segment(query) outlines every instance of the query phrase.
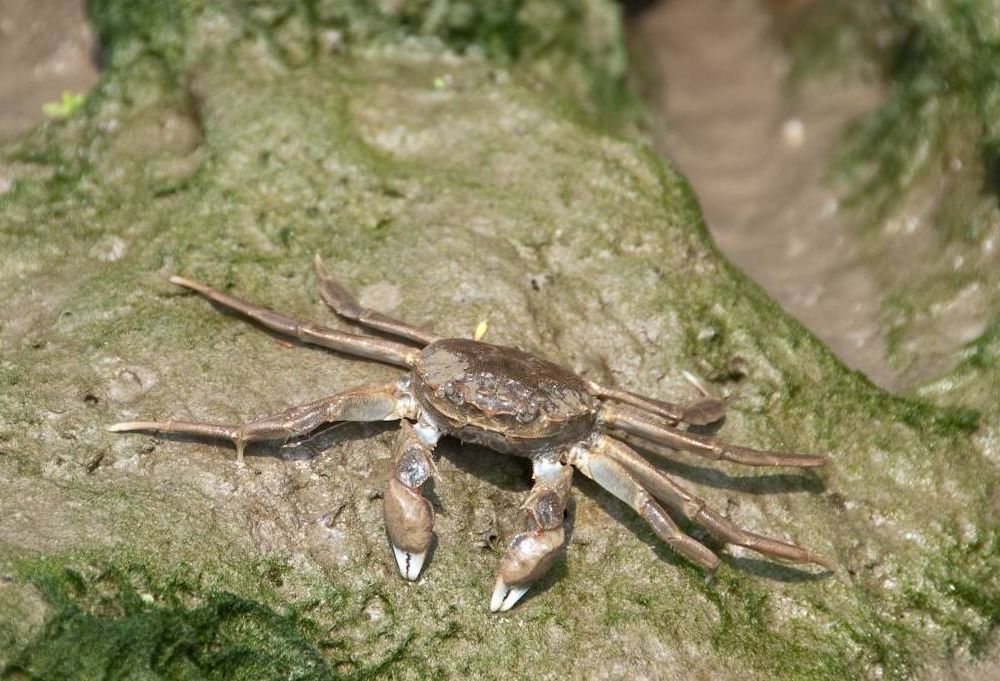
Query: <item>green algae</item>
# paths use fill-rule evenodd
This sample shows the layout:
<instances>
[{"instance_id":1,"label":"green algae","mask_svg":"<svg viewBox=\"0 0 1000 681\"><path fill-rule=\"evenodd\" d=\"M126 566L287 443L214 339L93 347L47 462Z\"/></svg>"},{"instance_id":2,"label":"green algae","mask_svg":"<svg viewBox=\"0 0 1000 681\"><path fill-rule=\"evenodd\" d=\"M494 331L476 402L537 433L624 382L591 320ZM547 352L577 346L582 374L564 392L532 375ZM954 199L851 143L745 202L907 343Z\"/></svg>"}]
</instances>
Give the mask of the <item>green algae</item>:
<instances>
[{"instance_id":1,"label":"green algae","mask_svg":"<svg viewBox=\"0 0 1000 681\"><path fill-rule=\"evenodd\" d=\"M946 379L964 355L964 346L1000 316L997 306L996 227L1000 218L997 170L1000 110L1000 72L997 58L1000 45L995 3L985 0L920 2L881 0L877 2L815 3L778 21L796 61L795 80L799 82L833 70L841 78L864 78L882 83L884 101L849 127L831 165L831 177L852 217L863 225L863 257L871 263L883 295L880 318L888 340L890 360L911 387ZM993 414L993 400L979 400L976 394L956 393L947 398L938 390L930 389L943 404L968 404Z\"/></svg>"},{"instance_id":2,"label":"green algae","mask_svg":"<svg viewBox=\"0 0 1000 681\"><path fill-rule=\"evenodd\" d=\"M24 559L15 566L15 574L38 591L49 612L44 625L34 640L14 656L0 671L2 678L57 680L87 678L120 679L164 678L179 679L360 679L378 677L402 658L411 640L407 638L382 658L365 664L351 656L352 640L340 634L348 610L361 608L350 616L359 617L364 610L346 594L327 588L309 602L280 602L280 611L268 604L205 584L204 576L180 565L164 576L140 563L121 561L106 567L78 557L74 559ZM265 562L247 565L247 571L274 587L288 567Z\"/></svg>"},{"instance_id":3,"label":"green algae","mask_svg":"<svg viewBox=\"0 0 1000 681\"><path fill-rule=\"evenodd\" d=\"M600 125L623 125L638 115L638 105L626 82L627 61L618 6L599 0L502 0L485 4L468 0L420 0L395 3L369 2L365 0L291 0L255 2L206 2L202 0L125 4L110 0L92 0L87 6L101 44L120 56L119 41L139 46L173 77L189 52L185 46L192 19L214 13L237 19L240 33L264 44L272 57L291 67L307 64L324 53L374 45L392 46L411 39L436 41L459 54L481 56L492 63L540 81L563 98L573 101L589 119Z\"/></svg>"},{"instance_id":4,"label":"green algae","mask_svg":"<svg viewBox=\"0 0 1000 681\"><path fill-rule=\"evenodd\" d=\"M997 58L1000 54L1000 34L994 20L996 8L991 0L968 0L915 3L904 0L883 0L874 2L817 3L806 17L798 17L796 29L787 34L802 78L817 68L874 72L888 84L885 101L848 131L837 169L851 186L850 200L863 204L872 224L885 219L937 164L960 161L977 168L984 199L996 201L995 178L998 146L1000 142ZM976 222L968 227L979 231L987 224Z\"/></svg>"},{"instance_id":5,"label":"green algae","mask_svg":"<svg viewBox=\"0 0 1000 681\"><path fill-rule=\"evenodd\" d=\"M995 626L995 550L997 476L972 440L973 415L884 394L840 362L715 252L686 181L646 150L583 125L568 105L529 79L530 67L425 40L359 38L345 51L296 52L310 3L257 3L249 14L230 4L175 3L139 27L135 4L105 1L91 7L110 52L103 82L74 117L43 127L8 150L0 167L14 184L0 199L0 271L4 279L0 411L0 544L19 558L0 592L0 619L13 622L35 602L43 614L2 642L0 665L55 675L67 656L86 653L98 679L139 669L168 676L237 673L260 679L291 673L412 678L699 674L716 678L907 678L981 646ZM578 486L567 555L510 615L493 617L485 606L498 556L529 480L523 463L449 441L441 444L438 545L419 583L402 583L386 551L378 500L394 432L374 425L338 428L305 446L251 450L249 471L235 471L228 450L204 443L107 434L105 425L124 418L186 416L234 422L356 385L392 380L398 371L279 341L168 285L166 275L181 272L301 317L326 319L308 266L316 251L351 285L386 310L446 334L467 336L489 318L490 340L535 350L592 378L678 399L694 397L680 377L685 368L704 376L732 405L721 435L738 443L830 453L834 463L822 473L715 471L687 457L663 464L741 524L804 543L837 560L838 573L823 577L733 551L713 583L664 548L634 514L585 481ZM142 660L116 653L125 644L140 651Z\"/></svg>"}]
</instances>

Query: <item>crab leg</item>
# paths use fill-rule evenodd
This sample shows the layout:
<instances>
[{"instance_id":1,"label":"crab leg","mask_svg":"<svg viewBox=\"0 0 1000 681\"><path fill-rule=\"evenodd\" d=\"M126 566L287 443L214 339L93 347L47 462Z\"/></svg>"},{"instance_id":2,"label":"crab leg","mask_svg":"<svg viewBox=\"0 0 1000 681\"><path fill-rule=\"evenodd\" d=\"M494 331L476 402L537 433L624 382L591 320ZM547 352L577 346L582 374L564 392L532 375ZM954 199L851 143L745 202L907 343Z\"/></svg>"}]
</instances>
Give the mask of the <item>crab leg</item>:
<instances>
[{"instance_id":1,"label":"crab leg","mask_svg":"<svg viewBox=\"0 0 1000 681\"><path fill-rule=\"evenodd\" d=\"M521 508L524 526L522 531L513 536L499 568L490 604L491 612L508 611L550 567L565 541L565 508L572 481L572 468L550 458L538 457L533 462L533 487Z\"/></svg>"},{"instance_id":2,"label":"crab leg","mask_svg":"<svg viewBox=\"0 0 1000 681\"><path fill-rule=\"evenodd\" d=\"M412 367L420 350L392 341L344 332L310 322L303 322L222 292L201 283L178 276L171 276L170 282L196 291L217 304L244 314L267 328L298 339L303 342L328 348L348 354L367 358L405 367Z\"/></svg>"},{"instance_id":3,"label":"crab leg","mask_svg":"<svg viewBox=\"0 0 1000 681\"><path fill-rule=\"evenodd\" d=\"M800 546L752 533L737 526L709 507L705 501L693 494L685 487L652 465L625 444L607 436L600 436L594 446L598 451L626 467L639 481L648 490L657 498L681 512L688 520L700 524L714 537L720 541L745 547L767 556L799 563L813 563L832 571L834 567L832 562Z\"/></svg>"},{"instance_id":4,"label":"crab leg","mask_svg":"<svg viewBox=\"0 0 1000 681\"><path fill-rule=\"evenodd\" d=\"M596 395L635 406L663 417L675 424L683 422L693 425L706 425L718 421L725 415L726 405L724 401L712 397L687 405L682 405L643 396L632 392L606 387L593 382L589 382L590 391Z\"/></svg>"},{"instance_id":5,"label":"crab leg","mask_svg":"<svg viewBox=\"0 0 1000 681\"><path fill-rule=\"evenodd\" d=\"M407 580L413 581L418 578L433 537L434 512L430 502L422 495L420 487L434 474L432 450L440 434L436 430L421 426L415 428L404 420L393 456L393 469L383 500L383 514L387 532L400 574Z\"/></svg>"},{"instance_id":6,"label":"crab leg","mask_svg":"<svg viewBox=\"0 0 1000 681\"><path fill-rule=\"evenodd\" d=\"M331 275L327 271L318 253L315 258L315 266L321 298L339 315L373 329L412 340L426 345L442 338L432 332L424 330L383 314L375 310L362 306L348 289Z\"/></svg>"},{"instance_id":7,"label":"crab leg","mask_svg":"<svg viewBox=\"0 0 1000 681\"><path fill-rule=\"evenodd\" d=\"M636 410L606 403L601 407L600 418L605 425L650 442L686 451L705 458L727 461L754 466L788 466L804 468L818 467L827 464L827 459L821 456L798 454L789 454L758 450L730 444L716 438L680 430ZM649 447L655 453L666 454L661 448Z\"/></svg>"},{"instance_id":8,"label":"crab leg","mask_svg":"<svg viewBox=\"0 0 1000 681\"><path fill-rule=\"evenodd\" d=\"M145 431L185 434L231 440L237 449L237 464L242 466L244 449L247 443L270 440L285 440L308 434L322 424L337 421L371 421L394 420L412 416L412 399L397 383L381 386L355 389L336 394L308 404L290 408L280 413L240 425L229 425L183 421L136 421L115 423L107 428L113 432Z\"/></svg>"},{"instance_id":9,"label":"crab leg","mask_svg":"<svg viewBox=\"0 0 1000 681\"><path fill-rule=\"evenodd\" d=\"M662 508L626 468L604 452L602 444L599 439L596 444L592 442L582 443L571 449L570 461L575 468L633 508L646 520L657 535L673 549L692 562L711 572L715 571L719 564L719 559L712 551L683 532Z\"/></svg>"}]
</instances>

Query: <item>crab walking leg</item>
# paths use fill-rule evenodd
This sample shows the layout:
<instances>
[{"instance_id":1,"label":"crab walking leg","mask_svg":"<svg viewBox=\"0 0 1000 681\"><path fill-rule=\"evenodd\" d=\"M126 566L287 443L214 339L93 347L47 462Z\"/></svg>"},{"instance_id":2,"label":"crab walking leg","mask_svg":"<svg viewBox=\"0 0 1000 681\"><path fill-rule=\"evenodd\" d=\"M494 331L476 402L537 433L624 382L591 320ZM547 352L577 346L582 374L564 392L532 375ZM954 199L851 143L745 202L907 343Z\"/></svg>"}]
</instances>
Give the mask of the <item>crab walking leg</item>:
<instances>
[{"instance_id":1,"label":"crab walking leg","mask_svg":"<svg viewBox=\"0 0 1000 681\"><path fill-rule=\"evenodd\" d=\"M521 508L525 529L513 536L499 568L490 604L491 612L506 611L515 605L535 581L549 569L565 541L565 509L572 482L572 467L550 458L540 457L533 461L533 487Z\"/></svg>"},{"instance_id":2,"label":"crab walking leg","mask_svg":"<svg viewBox=\"0 0 1000 681\"><path fill-rule=\"evenodd\" d=\"M728 461L751 466L786 466L808 468L823 466L828 462L825 457L812 455L777 453L733 445L713 437L688 432L671 427L634 409L606 403L601 406L600 419L604 425L638 437L642 440L686 451L708 459ZM650 447L651 451L669 456L663 449Z\"/></svg>"},{"instance_id":3,"label":"crab walking leg","mask_svg":"<svg viewBox=\"0 0 1000 681\"><path fill-rule=\"evenodd\" d=\"M373 329L415 341L425 345L442 338L432 332L416 327L361 305L350 291L327 271L318 253L315 258L315 265L320 293L324 300L338 315Z\"/></svg>"},{"instance_id":4,"label":"crab walking leg","mask_svg":"<svg viewBox=\"0 0 1000 681\"><path fill-rule=\"evenodd\" d=\"M247 443L270 440L284 440L308 434L324 423L339 421L371 421L394 420L412 416L412 399L398 383L381 386L350 390L304 405L292 407L280 413L240 425L229 425L183 421L136 421L116 423L107 428L113 432L145 431L185 434L231 440L236 448L238 465L242 466L245 447Z\"/></svg>"},{"instance_id":5,"label":"crab walking leg","mask_svg":"<svg viewBox=\"0 0 1000 681\"><path fill-rule=\"evenodd\" d=\"M404 420L393 456L393 469L383 500L383 514L387 532L400 574L407 580L413 581L418 578L433 537L434 512L430 502L421 494L421 487L434 473L432 451L440 434L435 429L420 425L416 428Z\"/></svg>"},{"instance_id":6,"label":"crab walking leg","mask_svg":"<svg viewBox=\"0 0 1000 681\"><path fill-rule=\"evenodd\" d=\"M575 468L636 510L650 525L656 534L674 550L692 562L711 572L716 570L720 562L718 557L709 549L684 533L625 467L602 451L599 440L597 445L589 442L575 446L570 452L570 461Z\"/></svg>"},{"instance_id":7,"label":"crab walking leg","mask_svg":"<svg viewBox=\"0 0 1000 681\"><path fill-rule=\"evenodd\" d=\"M638 479L642 486L663 502L676 509L691 521L703 526L713 537L722 542L746 547L766 556L798 563L813 563L830 570L835 569L832 562L800 546L753 533L743 529L731 522L709 507L704 500L693 494L685 487L655 467L626 445L608 436L600 436L594 446L596 450L623 465Z\"/></svg>"},{"instance_id":8,"label":"crab walking leg","mask_svg":"<svg viewBox=\"0 0 1000 681\"><path fill-rule=\"evenodd\" d=\"M819 467L827 462L824 457L813 457L806 455L797 455L767 452L729 445L722 443L731 453L738 452L745 458L734 462L744 465L763 466L770 467L784 465L803 468ZM676 459L676 449L686 449L679 446L666 446L621 430L612 428L607 431L613 438L635 448L661 456L668 459ZM787 464L787 459L791 456L822 459L823 463L812 463L807 466L795 463ZM734 459L705 454L690 450L685 450L708 459L734 461ZM761 455L771 457L778 457L778 460L768 459L761 463ZM748 454L753 454L755 461L753 462L746 460Z\"/></svg>"},{"instance_id":9,"label":"crab walking leg","mask_svg":"<svg viewBox=\"0 0 1000 681\"><path fill-rule=\"evenodd\" d=\"M589 386L593 394L631 405L665 418L675 424L683 422L694 425L707 425L718 421L726 414L726 404L722 400L710 398L686 405L677 404L657 399L646 397L632 392L606 387L590 381Z\"/></svg>"},{"instance_id":10,"label":"crab walking leg","mask_svg":"<svg viewBox=\"0 0 1000 681\"><path fill-rule=\"evenodd\" d=\"M412 367L420 350L402 344L387 340L343 332L310 322L303 322L222 292L201 283L178 276L171 276L170 282L194 290L217 304L244 314L267 328L298 339L303 342L328 348L348 354L376 360L403 367Z\"/></svg>"}]
</instances>

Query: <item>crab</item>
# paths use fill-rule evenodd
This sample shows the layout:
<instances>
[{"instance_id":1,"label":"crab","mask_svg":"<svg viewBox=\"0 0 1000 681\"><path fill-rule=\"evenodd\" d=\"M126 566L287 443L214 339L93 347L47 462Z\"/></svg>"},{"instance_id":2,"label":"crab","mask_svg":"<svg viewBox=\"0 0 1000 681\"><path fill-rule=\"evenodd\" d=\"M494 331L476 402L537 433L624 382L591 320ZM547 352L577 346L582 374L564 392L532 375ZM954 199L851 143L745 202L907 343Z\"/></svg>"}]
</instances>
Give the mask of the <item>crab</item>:
<instances>
[{"instance_id":1,"label":"crab","mask_svg":"<svg viewBox=\"0 0 1000 681\"><path fill-rule=\"evenodd\" d=\"M512 537L501 560L490 602L491 612L508 611L550 567L566 542L566 510L574 469L634 509L661 540L686 559L713 575L721 561L714 551L684 532L664 509L665 504L723 544L740 545L770 558L833 569L832 562L798 545L751 532L732 523L682 484L637 453L630 445L667 457L679 449L708 459L755 466L821 467L828 461L822 456L773 452L737 446L687 428L719 422L725 414L725 402L705 394L701 400L685 406L600 384L519 349L466 338L446 338L361 305L349 290L328 273L318 254L315 262L320 295L336 314L362 327L407 341L350 333L290 317L177 275L170 282L191 289L223 308L237 312L273 331L342 353L403 367L408 373L395 383L351 389L247 423L235 425L182 421L131 421L114 424L108 430L173 433L229 440L235 445L238 466L243 466L244 448L250 443L304 438L331 422L402 421L382 502L385 528L401 577L411 581L419 578L433 538L434 510L421 491L435 473L433 454L439 439L444 435L531 460L533 484L520 509L519 530Z\"/></svg>"}]
</instances>

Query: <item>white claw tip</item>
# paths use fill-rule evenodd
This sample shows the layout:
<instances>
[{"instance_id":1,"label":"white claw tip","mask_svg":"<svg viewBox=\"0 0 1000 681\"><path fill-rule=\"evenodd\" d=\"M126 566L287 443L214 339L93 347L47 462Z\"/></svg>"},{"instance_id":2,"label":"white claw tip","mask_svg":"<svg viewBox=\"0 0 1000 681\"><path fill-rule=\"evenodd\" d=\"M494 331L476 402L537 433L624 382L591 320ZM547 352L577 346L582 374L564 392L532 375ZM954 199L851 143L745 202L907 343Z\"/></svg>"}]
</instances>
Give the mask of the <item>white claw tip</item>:
<instances>
[{"instance_id":1,"label":"white claw tip","mask_svg":"<svg viewBox=\"0 0 1000 681\"><path fill-rule=\"evenodd\" d=\"M415 581L419 575L426 557L426 552L421 553L409 552L399 548L393 545L392 547L400 574L406 579L410 581Z\"/></svg>"},{"instance_id":2,"label":"white claw tip","mask_svg":"<svg viewBox=\"0 0 1000 681\"><path fill-rule=\"evenodd\" d=\"M509 586L503 580L498 578L495 587L490 603L490 608L491 612L503 612L512 608L530 588L529 586Z\"/></svg>"},{"instance_id":3,"label":"white claw tip","mask_svg":"<svg viewBox=\"0 0 1000 681\"><path fill-rule=\"evenodd\" d=\"M106 430L110 432L120 432L127 431L131 429L132 424L128 422L120 422L107 426Z\"/></svg>"}]
</instances>

